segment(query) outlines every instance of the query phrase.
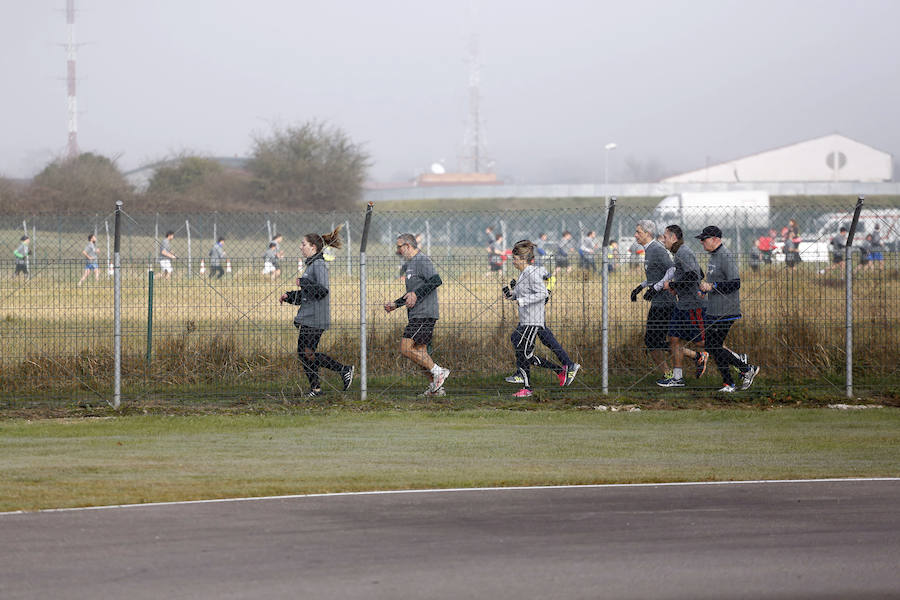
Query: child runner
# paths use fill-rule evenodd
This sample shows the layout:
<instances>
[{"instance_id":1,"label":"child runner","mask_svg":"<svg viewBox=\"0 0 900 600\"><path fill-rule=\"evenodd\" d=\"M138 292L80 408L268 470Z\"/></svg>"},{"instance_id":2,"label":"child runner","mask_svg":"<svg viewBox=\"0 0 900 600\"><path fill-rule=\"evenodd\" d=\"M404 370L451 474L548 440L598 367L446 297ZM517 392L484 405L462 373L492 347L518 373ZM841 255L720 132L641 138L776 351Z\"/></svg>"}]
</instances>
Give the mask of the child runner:
<instances>
[{"instance_id":1,"label":"child runner","mask_svg":"<svg viewBox=\"0 0 900 600\"><path fill-rule=\"evenodd\" d=\"M547 368L556 371L560 386L571 384L581 365L572 361L551 332L545 325L545 305L549 298L549 293L544 282L550 276L545 269L534 265L535 255L535 245L529 240L521 240L515 244L512 252L513 266L521 272L518 278L502 288L506 298L517 302L519 306L519 324L510 337L515 350L517 373L505 379L512 383L521 383L523 386L513 397L532 397L530 374L530 365ZM536 338L552 350L562 363L562 366L535 355L534 351Z\"/></svg>"}]
</instances>

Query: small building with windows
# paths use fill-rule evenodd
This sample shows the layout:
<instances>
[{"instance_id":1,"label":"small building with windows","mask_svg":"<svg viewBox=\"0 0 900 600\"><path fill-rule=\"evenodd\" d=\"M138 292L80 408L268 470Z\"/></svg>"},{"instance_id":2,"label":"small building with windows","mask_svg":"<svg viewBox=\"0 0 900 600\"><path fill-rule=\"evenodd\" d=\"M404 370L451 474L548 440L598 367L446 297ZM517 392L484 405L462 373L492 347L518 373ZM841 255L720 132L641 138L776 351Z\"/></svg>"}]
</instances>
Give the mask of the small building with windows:
<instances>
[{"instance_id":1,"label":"small building with windows","mask_svg":"<svg viewBox=\"0 0 900 600\"><path fill-rule=\"evenodd\" d=\"M891 154L840 134L832 134L720 163L662 179L662 183L723 183L762 182L884 182L893 180L893 158Z\"/></svg>"}]
</instances>

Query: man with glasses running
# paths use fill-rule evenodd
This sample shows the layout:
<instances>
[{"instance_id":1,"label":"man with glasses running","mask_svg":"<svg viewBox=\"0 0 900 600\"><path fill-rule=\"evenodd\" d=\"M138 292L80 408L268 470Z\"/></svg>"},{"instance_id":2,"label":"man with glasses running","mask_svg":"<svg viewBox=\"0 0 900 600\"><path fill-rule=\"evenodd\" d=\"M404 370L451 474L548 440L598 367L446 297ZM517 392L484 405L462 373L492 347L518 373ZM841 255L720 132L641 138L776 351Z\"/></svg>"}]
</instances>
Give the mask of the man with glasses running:
<instances>
[{"instance_id":1,"label":"man with glasses running","mask_svg":"<svg viewBox=\"0 0 900 600\"><path fill-rule=\"evenodd\" d=\"M396 253L406 260L404 271L406 292L400 299L384 304L384 310L389 313L402 306L406 306L408 313L408 324L401 339L400 350L402 355L420 367L431 381L423 396L442 396L446 393L443 386L451 371L433 362L427 351L427 346L431 341L435 325L439 317L438 299L436 289L443 283L430 258L419 250L415 236L409 233L399 235L396 242Z\"/></svg>"}]
</instances>

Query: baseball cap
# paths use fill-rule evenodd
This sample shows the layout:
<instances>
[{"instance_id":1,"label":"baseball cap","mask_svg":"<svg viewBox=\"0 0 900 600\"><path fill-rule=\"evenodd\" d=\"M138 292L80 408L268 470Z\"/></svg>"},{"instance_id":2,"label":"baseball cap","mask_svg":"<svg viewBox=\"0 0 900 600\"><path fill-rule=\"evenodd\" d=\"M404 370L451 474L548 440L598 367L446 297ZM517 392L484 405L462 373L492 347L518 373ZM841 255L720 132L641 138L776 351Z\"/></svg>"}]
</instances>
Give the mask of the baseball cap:
<instances>
[{"instance_id":1,"label":"baseball cap","mask_svg":"<svg viewBox=\"0 0 900 600\"><path fill-rule=\"evenodd\" d=\"M696 239L703 240L713 237L722 238L722 232L720 228L716 226L706 226L699 235L695 236Z\"/></svg>"}]
</instances>

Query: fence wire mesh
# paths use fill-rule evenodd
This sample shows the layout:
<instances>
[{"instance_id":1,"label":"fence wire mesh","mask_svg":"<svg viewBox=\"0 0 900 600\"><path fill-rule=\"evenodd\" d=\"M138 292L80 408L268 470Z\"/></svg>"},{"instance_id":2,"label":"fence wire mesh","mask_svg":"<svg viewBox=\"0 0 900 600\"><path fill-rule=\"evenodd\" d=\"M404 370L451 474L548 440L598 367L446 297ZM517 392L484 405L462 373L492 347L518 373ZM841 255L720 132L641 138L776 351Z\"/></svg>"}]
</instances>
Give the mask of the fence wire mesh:
<instances>
[{"instance_id":1,"label":"fence wire mesh","mask_svg":"<svg viewBox=\"0 0 900 600\"><path fill-rule=\"evenodd\" d=\"M500 288L519 274L508 257L515 241L529 238L540 246L537 262L555 278L545 320L571 358L583 367L571 385L562 389L553 371L532 372L535 393L589 399L600 397L602 279L599 271L604 251L609 263L609 397L650 397L668 392L655 385L660 375L643 346L648 302L630 300L630 291L645 278L642 253L633 236L636 223L647 218L662 227L674 221L684 228L686 242L705 269L709 256L694 237L704 225L718 225L740 268L742 318L732 329L725 344L762 368L752 390L786 394L799 389L820 389L842 395L845 381L846 299L840 228L851 223L853 204L838 212L799 206L755 216L729 207L675 215L629 206L627 199L617 204L610 248L601 247L607 211L600 209L420 213L375 209L367 249L368 398L386 400L421 393L428 383L422 372L398 352L407 317L402 310L387 314L382 306L405 293L402 259L393 252L399 233L418 234L420 250L430 257L443 282L437 291L441 312L429 350L435 361L453 372L446 385L448 396L479 394L506 396L519 389L504 379L516 370L510 335L518 323L517 305L506 300ZM305 267L298 247L305 233L325 233L340 225L344 247L327 252L332 322L318 349L342 363L358 366L360 351L360 240L364 214L256 213L134 215L125 211L121 237L123 400L194 398L299 399L309 386L297 355L297 332L292 323L296 308L278 301ZM113 391L113 343L112 212L108 214L0 218L0 242L9 249L0 280L0 378L5 403L34 400L108 399ZM853 244L854 385L859 392L894 390L899 382L897 349L900 336L900 210L865 208ZM697 381L688 374L684 394L698 396L714 393L722 382L714 367ZM344 394L338 374L323 372L322 383L325 393ZM171 273L162 268L160 248L171 230ZM263 258L271 240L281 235L277 261ZM89 260L84 254L90 233L96 235L97 259ZM217 265L210 248L223 237L223 263ZM358 380L347 394L359 394ZM552 355L538 344L538 354Z\"/></svg>"}]
</instances>

